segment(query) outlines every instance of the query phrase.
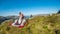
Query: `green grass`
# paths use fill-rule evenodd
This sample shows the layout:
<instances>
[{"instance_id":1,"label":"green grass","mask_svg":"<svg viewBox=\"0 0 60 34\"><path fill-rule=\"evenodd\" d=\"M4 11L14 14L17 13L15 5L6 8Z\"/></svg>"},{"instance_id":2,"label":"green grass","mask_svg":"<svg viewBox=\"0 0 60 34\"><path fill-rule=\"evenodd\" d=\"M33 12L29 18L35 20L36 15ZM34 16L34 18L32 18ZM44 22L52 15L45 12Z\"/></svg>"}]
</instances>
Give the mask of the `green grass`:
<instances>
[{"instance_id":1,"label":"green grass","mask_svg":"<svg viewBox=\"0 0 60 34\"><path fill-rule=\"evenodd\" d=\"M37 16L31 19L27 19L27 21L28 25L24 25L26 26L23 28L19 28L11 26L9 26L9 22L10 23L14 22L14 20L7 20L3 22L0 26L0 34L56 34L56 32L54 31L58 30L57 34L60 34L60 15L58 14L53 14L52 16L48 15L50 16Z\"/></svg>"}]
</instances>

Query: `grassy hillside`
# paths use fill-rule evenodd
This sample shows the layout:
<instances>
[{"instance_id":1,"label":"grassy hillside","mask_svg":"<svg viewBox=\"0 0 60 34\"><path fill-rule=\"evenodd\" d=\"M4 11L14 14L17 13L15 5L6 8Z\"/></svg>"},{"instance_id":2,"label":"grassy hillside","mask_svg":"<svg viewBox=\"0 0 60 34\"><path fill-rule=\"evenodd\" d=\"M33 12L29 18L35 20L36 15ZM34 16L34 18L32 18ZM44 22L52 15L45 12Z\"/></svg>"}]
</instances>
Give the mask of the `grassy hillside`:
<instances>
[{"instance_id":1,"label":"grassy hillside","mask_svg":"<svg viewBox=\"0 0 60 34\"><path fill-rule=\"evenodd\" d=\"M52 16L48 15L49 16L37 16L31 19L27 19L27 24L29 25L25 25L25 27L21 29L22 28L18 28L11 26L9 26L9 23L11 23L15 20L7 20L0 25L0 34L57 34L55 33L60 34L60 15L58 14L53 14Z\"/></svg>"}]
</instances>

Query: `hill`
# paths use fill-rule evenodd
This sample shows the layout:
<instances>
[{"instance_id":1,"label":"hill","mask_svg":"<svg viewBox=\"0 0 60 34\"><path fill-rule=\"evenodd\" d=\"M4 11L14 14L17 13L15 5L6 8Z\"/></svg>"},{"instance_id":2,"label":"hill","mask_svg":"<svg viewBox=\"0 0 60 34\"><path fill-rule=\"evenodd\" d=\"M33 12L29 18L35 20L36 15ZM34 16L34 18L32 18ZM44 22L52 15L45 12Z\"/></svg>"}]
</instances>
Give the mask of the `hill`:
<instances>
[{"instance_id":1,"label":"hill","mask_svg":"<svg viewBox=\"0 0 60 34\"><path fill-rule=\"evenodd\" d=\"M26 24L24 28L18 28L11 26L9 26L9 23L11 23L15 21L11 19L12 20L7 20L3 22L0 26L0 34L60 34L60 14L52 14L54 15L49 16L51 15L45 16L36 16L31 19L26 19L27 21L27 26Z\"/></svg>"},{"instance_id":2,"label":"hill","mask_svg":"<svg viewBox=\"0 0 60 34\"><path fill-rule=\"evenodd\" d=\"M0 24L6 20L15 19L19 18L17 17L19 16L9 16L3 17L5 16L0 16Z\"/></svg>"}]
</instances>

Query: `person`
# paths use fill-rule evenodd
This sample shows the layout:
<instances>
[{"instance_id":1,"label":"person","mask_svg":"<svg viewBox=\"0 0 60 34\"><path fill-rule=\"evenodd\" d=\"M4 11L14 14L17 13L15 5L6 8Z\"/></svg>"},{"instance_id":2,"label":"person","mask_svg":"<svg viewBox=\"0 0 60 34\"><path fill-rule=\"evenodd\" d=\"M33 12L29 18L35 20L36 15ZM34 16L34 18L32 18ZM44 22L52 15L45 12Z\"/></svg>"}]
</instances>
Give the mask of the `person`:
<instances>
[{"instance_id":1,"label":"person","mask_svg":"<svg viewBox=\"0 0 60 34\"><path fill-rule=\"evenodd\" d=\"M19 22L18 20L19 24L21 24L24 18L24 15L20 12L19 14L20 18L19 16Z\"/></svg>"},{"instance_id":2,"label":"person","mask_svg":"<svg viewBox=\"0 0 60 34\"><path fill-rule=\"evenodd\" d=\"M26 19L24 17L23 13L20 12L19 15L19 19L16 19L14 23L13 22L12 26L20 27L24 26L25 22L26 24Z\"/></svg>"}]
</instances>

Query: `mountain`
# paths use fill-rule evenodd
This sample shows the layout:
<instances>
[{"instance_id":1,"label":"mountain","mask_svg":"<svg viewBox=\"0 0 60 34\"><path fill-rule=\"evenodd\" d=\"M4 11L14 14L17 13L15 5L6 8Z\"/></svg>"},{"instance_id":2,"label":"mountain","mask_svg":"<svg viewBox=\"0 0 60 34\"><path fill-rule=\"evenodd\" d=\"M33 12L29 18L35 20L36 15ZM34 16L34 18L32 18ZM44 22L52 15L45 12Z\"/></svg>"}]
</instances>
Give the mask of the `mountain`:
<instances>
[{"instance_id":1,"label":"mountain","mask_svg":"<svg viewBox=\"0 0 60 34\"><path fill-rule=\"evenodd\" d=\"M2 22L6 20L8 19L4 18L6 17L0 16L0 25L1 23Z\"/></svg>"},{"instance_id":2,"label":"mountain","mask_svg":"<svg viewBox=\"0 0 60 34\"><path fill-rule=\"evenodd\" d=\"M7 17L0 16L0 24L6 20L7 20L13 19L14 20L19 18L19 16L5 16ZM29 18L29 16L25 16L25 18Z\"/></svg>"},{"instance_id":3,"label":"mountain","mask_svg":"<svg viewBox=\"0 0 60 34\"><path fill-rule=\"evenodd\" d=\"M0 16L0 25L3 21L13 19L17 19L19 17L17 16L5 16L7 17Z\"/></svg>"}]
</instances>

